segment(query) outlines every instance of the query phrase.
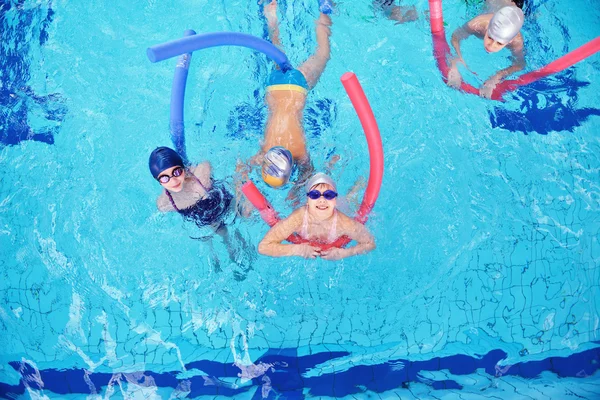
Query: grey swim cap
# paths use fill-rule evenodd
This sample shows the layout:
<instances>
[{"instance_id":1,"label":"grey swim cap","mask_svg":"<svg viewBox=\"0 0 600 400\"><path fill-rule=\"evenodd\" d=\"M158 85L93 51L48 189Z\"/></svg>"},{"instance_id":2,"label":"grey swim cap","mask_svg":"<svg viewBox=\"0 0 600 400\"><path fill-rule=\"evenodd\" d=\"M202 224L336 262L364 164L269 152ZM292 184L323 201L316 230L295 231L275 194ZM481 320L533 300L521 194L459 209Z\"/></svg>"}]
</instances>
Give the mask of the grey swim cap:
<instances>
[{"instance_id":1,"label":"grey swim cap","mask_svg":"<svg viewBox=\"0 0 600 400\"><path fill-rule=\"evenodd\" d=\"M308 181L305 187L306 191L307 192L308 192L315 186L321 184L326 184L332 187L334 191L338 191L337 190L336 186L333 180L327 175L323 173L319 172L319 173L314 174Z\"/></svg>"},{"instance_id":2,"label":"grey swim cap","mask_svg":"<svg viewBox=\"0 0 600 400\"><path fill-rule=\"evenodd\" d=\"M497 11L493 16L488 27L488 36L492 39L504 45L508 43L517 36L524 22L524 15L521 9L515 6L506 6Z\"/></svg>"}]
</instances>

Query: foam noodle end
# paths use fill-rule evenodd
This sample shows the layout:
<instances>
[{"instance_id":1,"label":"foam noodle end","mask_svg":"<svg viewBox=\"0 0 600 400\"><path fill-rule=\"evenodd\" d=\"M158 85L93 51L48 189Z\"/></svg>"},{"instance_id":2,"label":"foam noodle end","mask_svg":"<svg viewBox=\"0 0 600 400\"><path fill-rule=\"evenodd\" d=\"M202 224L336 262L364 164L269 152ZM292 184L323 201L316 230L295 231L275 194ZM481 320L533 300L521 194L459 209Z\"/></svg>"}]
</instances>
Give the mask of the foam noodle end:
<instances>
[{"instance_id":1,"label":"foam noodle end","mask_svg":"<svg viewBox=\"0 0 600 400\"><path fill-rule=\"evenodd\" d=\"M352 79L356 79L356 75L352 72L345 72L340 79L343 83L344 82L348 81Z\"/></svg>"},{"instance_id":2,"label":"foam noodle end","mask_svg":"<svg viewBox=\"0 0 600 400\"><path fill-rule=\"evenodd\" d=\"M153 63L154 63L158 60L156 60L156 55L153 49L152 48L148 48L146 52L148 59Z\"/></svg>"}]
</instances>

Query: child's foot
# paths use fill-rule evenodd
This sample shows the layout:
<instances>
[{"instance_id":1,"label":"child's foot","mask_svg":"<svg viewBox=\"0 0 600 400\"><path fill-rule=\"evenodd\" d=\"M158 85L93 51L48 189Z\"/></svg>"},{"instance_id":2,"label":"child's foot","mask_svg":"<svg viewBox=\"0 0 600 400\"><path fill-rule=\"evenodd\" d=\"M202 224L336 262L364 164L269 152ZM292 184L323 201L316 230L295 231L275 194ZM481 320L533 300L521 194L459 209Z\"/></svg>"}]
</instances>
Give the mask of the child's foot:
<instances>
[{"instance_id":1,"label":"child's foot","mask_svg":"<svg viewBox=\"0 0 600 400\"><path fill-rule=\"evenodd\" d=\"M268 24L268 26L272 27L277 25L277 4L276 0L273 0L268 4L264 7L263 12Z\"/></svg>"},{"instance_id":2,"label":"child's foot","mask_svg":"<svg viewBox=\"0 0 600 400\"><path fill-rule=\"evenodd\" d=\"M317 29L319 28L319 25L322 25L328 28L332 25L332 21L330 15L326 14L320 13L318 18L315 22Z\"/></svg>"},{"instance_id":3,"label":"child's foot","mask_svg":"<svg viewBox=\"0 0 600 400\"><path fill-rule=\"evenodd\" d=\"M331 0L318 0L319 4L319 9L321 13L328 15L332 13L333 11L334 6L334 2Z\"/></svg>"}]
</instances>

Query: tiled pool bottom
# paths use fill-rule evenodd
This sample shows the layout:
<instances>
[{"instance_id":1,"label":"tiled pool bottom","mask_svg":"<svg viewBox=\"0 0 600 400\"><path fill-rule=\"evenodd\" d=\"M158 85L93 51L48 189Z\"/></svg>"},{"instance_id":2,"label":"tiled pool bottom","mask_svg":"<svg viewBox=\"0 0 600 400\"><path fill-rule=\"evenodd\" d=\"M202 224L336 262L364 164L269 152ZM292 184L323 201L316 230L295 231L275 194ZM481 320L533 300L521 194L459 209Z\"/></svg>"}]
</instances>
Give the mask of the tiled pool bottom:
<instances>
[{"instance_id":1,"label":"tiled pool bottom","mask_svg":"<svg viewBox=\"0 0 600 400\"><path fill-rule=\"evenodd\" d=\"M600 398L600 346L564 357L552 357L540 360L520 362L509 365L502 363L509 356L503 350L493 350L478 356L457 355L420 360L398 359L375 365L346 366L339 371L328 372L335 363L353 356L347 351L326 351L298 357L296 349L271 349L250 366L206 360L192 362L185 365L185 371L154 372L150 371L120 372L91 372L85 369L38 369L26 360L10 362L10 367L19 374L14 384L0 383L0 394L4 398L17 398L27 394L34 398L44 394L48 398L79 398L83 395L95 395L104 397L167 398L226 397L244 399L299 399L315 397L356 398L402 398L413 399L448 398L474 399L495 398L544 398L557 399L569 397L592 399Z\"/></svg>"}]
</instances>

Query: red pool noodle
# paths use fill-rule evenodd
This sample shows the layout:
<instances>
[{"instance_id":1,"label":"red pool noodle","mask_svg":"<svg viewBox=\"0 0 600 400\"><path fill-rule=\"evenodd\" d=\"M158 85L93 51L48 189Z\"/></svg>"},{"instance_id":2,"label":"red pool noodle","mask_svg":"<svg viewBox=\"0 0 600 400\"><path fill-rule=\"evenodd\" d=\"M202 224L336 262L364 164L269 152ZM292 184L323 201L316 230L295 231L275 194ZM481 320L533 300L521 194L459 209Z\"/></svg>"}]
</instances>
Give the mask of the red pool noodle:
<instances>
[{"instance_id":1,"label":"red pool noodle","mask_svg":"<svg viewBox=\"0 0 600 400\"><path fill-rule=\"evenodd\" d=\"M444 29L442 6L441 0L429 0L430 14L430 21L434 51L434 55L436 62L444 81L447 82L449 69L447 58L451 53L446 37ZM460 89L465 92L477 95L479 95L479 90L471 85L462 81Z\"/></svg>"},{"instance_id":2,"label":"red pool noodle","mask_svg":"<svg viewBox=\"0 0 600 400\"><path fill-rule=\"evenodd\" d=\"M520 86L526 85L550 75L561 71L592 55L600 50L600 38L599 36L586 44L572 51L544 67L532 72L525 74L514 80L508 80L500 82L496 87L492 93L491 99L496 100L502 100L502 97L506 92L514 90ZM430 21L434 50L434 55L439 70L446 83L449 69L447 62L447 57L451 54L449 46L446 39L443 22L442 0L429 0L430 16ZM461 90L467 93L478 95L480 90L462 81Z\"/></svg>"},{"instance_id":3,"label":"red pool noodle","mask_svg":"<svg viewBox=\"0 0 600 400\"><path fill-rule=\"evenodd\" d=\"M364 131L368 144L370 160L370 173L367 187L355 219L364 224L375 204L380 190L383 176L384 165L383 148L379 130L374 115L362 88L355 74L348 71L341 77L341 81L356 111ZM280 220L278 214L256 187L251 180L243 185L242 190L251 203L259 210L262 218L270 227ZM343 247L351 241L349 237L342 236L332 243L310 242L310 244L324 250L334 247ZM294 234L286 239L292 243L296 244L309 242Z\"/></svg>"},{"instance_id":4,"label":"red pool noodle","mask_svg":"<svg viewBox=\"0 0 600 400\"><path fill-rule=\"evenodd\" d=\"M260 192L253 182L249 180L242 187L242 191L244 194L257 209L258 209L262 219L270 226L274 225L280 220L277 213L265 197Z\"/></svg>"},{"instance_id":5,"label":"red pool noodle","mask_svg":"<svg viewBox=\"0 0 600 400\"><path fill-rule=\"evenodd\" d=\"M500 100L505 92L514 90L520 86L526 85L550 75L564 70L592 55L600 50L600 36L570 52L551 63L537 70L525 74L514 80L506 80L497 85L493 93L492 99L496 100Z\"/></svg>"}]
</instances>

